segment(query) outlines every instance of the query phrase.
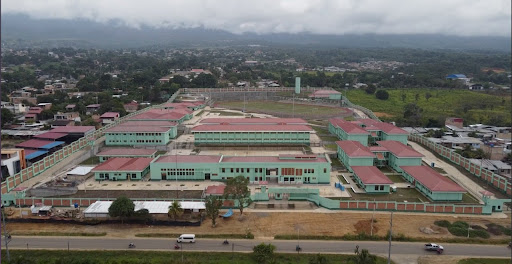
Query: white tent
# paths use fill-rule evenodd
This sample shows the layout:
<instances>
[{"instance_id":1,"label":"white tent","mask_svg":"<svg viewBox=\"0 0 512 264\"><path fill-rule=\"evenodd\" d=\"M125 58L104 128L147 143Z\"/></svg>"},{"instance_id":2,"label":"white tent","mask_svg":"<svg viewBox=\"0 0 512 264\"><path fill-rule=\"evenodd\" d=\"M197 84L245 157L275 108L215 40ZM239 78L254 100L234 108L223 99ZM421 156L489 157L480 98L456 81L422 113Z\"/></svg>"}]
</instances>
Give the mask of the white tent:
<instances>
[{"instance_id":1,"label":"white tent","mask_svg":"<svg viewBox=\"0 0 512 264\"><path fill-rule=\"evenodd\" d=\"M68 172L67 171L67 175L82 175L80 176L86 175L95 167L87 166L79 166Z\"/></svg>"}]
</instances>

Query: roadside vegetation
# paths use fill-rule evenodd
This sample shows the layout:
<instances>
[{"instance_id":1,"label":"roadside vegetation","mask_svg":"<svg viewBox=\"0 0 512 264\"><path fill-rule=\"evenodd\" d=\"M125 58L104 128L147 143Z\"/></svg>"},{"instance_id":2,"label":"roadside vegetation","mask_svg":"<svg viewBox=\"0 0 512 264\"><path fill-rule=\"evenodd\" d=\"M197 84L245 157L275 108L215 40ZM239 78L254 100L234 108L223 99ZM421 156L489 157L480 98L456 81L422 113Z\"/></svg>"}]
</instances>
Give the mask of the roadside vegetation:
<instances>
[{"instance_id":1,"label":"roadside vegetation","mask_svg":"<svg viewBox=\"0 0 512 264\"><path fill-rule=\"evenodd\" d=\"M2 264L12 264L16 263L31 264L55 264L59 263L74 264L116 264L120 263L139 264L163 264L182 263L193 264L198 263L217 264L234 263L247 264L260 264L259 260L254 253L199 252L189 252L185 251L181 252L143 251L78 251L30 250L10 250L11 262L8 262L5 254L5 250L2 250ZM274 253L270 254L270 259L267 251L262 251L263 255L259 255L262 260L273 260L273 263L297 263L301 264L320 263L324 264L345 263L356 264L360 263L371 264L383 264L387 262L386 259L369 254L365 255L361 253L354 255L314 254ZM367 260L370 262L360 262L360 260Z\"/></svg>"}]
</instances>

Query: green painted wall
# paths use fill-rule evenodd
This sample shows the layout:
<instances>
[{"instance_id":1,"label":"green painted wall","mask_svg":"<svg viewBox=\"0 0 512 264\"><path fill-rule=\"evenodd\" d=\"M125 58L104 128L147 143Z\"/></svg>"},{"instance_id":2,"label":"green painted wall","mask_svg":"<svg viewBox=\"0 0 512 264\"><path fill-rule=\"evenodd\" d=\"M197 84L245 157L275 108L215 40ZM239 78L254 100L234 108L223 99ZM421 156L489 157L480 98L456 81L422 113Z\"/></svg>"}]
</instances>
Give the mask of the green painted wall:
<instances>
[{"instance_id":1,"label":"green painted wall","mask_svg":"<svg viewBox=\"0 0 512 264\"><path fill-rule=\"evenodd\" d=\"M114 171L116 172L110 171L97 171L93 174L95 174L95 180L108 180L123 181L128 179L137 181L142 179L146 174L148 174L150 167L148 166L147 168L142 171Z\"/></svg>"},{"instance_id":2,"label":"green painted wall","mask_svg":"<svg viewBox=\"0 0 512 264\"><path fill-rule=\"evenodd\" d=\"M156 132L152 133L146 132L141 133L129 132L105 132L106 137L105 144L108 146L124 146L147 145L167 145L171 139L177 137L177 126L173 127L170 127L167 132Z\"/></svg>"},{"instance_id":3,"label":"green painted wall","mask_svg":"<svg viewBox=\"0 0 512 264\"><path fill-rule=\"evenodd\" d=\"M330 94L328 98L334 100L341 100L342 96L341 94Z\"/></svg>"},{"instance_id":4,"label":"green painted wall","mask_svg":"<svg viewBox=\"0 0 512 264\"><path fill-rule=\"evenodd\" d=\"M366 192L367 193L371 194L373 193L377 194L382 193L389 193L390 191L390 185L365 185L364 188Z\"/></svg>"},{"instance_id":5,"label":"green painted wall","mask_svg":"<svg viewBox=\"0 0 512 264\"><path fill-rule=\"evenodd\" d=\"M253 144L270 144L274 145L278 144L285 145L292 144L309 145L310 141L310 132L194 132L194 136L195 144L208 145L216 145L231 144L235 145L240 144L240 145Z\"/></svg>"},{"instance_id":6,"label":"green painted wall","mask_svg":"<svg viewBox=\"0 0 512 264\"><path fill-rule=\"evenodd\" d=\"M415 180L415 188L423 194L430 199L434 201L461 201L464 193L460 192L433 192L430 190L425 186L419 182ZM407 173L402 171L402 175L408 182L412 183L414 182L414 178Z\"/></svg>"},{"instance_id":7,"label":"green painted wall","mask_svg":"<svg viewBox=\"0 0 512 264\"><path fill-rule=\"evenodd\" d=\"M402 166L418 166L422 165L422 161L421 157L409 158L399 158L394 155L391 153L389 154L388 165L393 169L398 172L402 172L403 170L399 167Z\"/></svg>"},{"instance_id":8,"label":"green painted wall","mask_svg":"<svg viewBox=\"0 0 512 264\"><path fill-rule=\"evenodd\" d=\"M151 170L151 174L150 179L156 181L165 179L168 180L176 180L176 176L180 180L203 180L208 179L216 181L225 181L230 178L242 175L249 178L250 181L270 181L275 178L278 182L289 183L299 181L304 183L319 184L317 183L329 184L331 167L328 162L322 163L303 163L293 162L259 163L255 162L245 163L232 163L228 162L216 163L170 163L154 162L150 164ZM294 174L300 174L300 169L303 175L282 175L283 168L294 168ZM178 175L174 174L175 168L178 168Z\"/></svg>"},{"instance_id":9,"label":"green painted wall","mask_svg":"<svg viewBox=\"0 0 512 264\"><path fill-rule=\"evenodd\" d=\"M406 134L398 134L392 135L394 134L389 135L384 132L382 132L382 136L380 137L383 138L378 140L389 140L398 141L406 145L407 145L407 141L408 135Z\"/></svg>"},{"instance_id":10,"label":"green painted wall","mask_svg":"<svg viewBox=\"0 0 512 264\"><path fill-rule=\"evenodd\" d=\"M117 157L130 158L137 158L142 157L153 158L156 156L152 155L115 155L111 156L98 156L101 163L106 161L111 158Z\"/></svg>"}]
</instances>

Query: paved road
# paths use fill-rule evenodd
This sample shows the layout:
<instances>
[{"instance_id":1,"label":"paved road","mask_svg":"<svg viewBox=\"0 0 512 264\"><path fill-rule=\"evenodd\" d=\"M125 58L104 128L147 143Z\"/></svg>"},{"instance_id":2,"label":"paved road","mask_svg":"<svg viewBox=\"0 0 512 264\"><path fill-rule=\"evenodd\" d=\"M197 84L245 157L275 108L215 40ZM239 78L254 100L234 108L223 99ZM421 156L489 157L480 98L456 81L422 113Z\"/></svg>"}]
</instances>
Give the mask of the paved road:
<instances>
[{"instance_id":1,"label":"paved road","mask_svg":"<svg viewBox=\"0 0 512 264\"><path fill-rule=\"evenodd\" d=\"M67 249L69 240L69 248L72 250L79 249L96 250L114 250L127 249L129 242L134 242L137 250L173 250L175 239L170 239L148 238L126 239L55 237L21 237L14 237L9 244L9 249L26 249L28 244L28 249ZM276 246L278 252L291 253L295 252L295 247L298 241L275 240L230 240L230 245L222 245L222 239L197 239L196 244L187 244L183 245L183 250L192 251L221 251L230 252L233 250L239 252L251 252L253 246L263 242L267 243L271 243ZM303 249L302 253L340 253L353 254L356 244L359 245L359 249L367 248L372 254L387 255L388 249L388 242L354 241L300 241L300 245ZM489 257L511 257L511 250L504 245L495 246L486 245L445 244L445 255ZM416 255L419 256L423 255L436 254L435 252L428 252L423 250L423 243L414 242L394 242L392 246L392 254Z\"/></svg>"}]
</instances>

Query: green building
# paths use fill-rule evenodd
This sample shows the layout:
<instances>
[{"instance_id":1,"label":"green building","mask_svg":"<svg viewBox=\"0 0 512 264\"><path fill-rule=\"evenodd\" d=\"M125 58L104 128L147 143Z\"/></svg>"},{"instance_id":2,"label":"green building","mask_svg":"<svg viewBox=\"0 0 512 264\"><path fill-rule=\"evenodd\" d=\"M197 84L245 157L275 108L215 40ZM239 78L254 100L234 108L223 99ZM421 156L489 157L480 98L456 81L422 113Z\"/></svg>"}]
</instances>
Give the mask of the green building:
<instances>
[{"instance_id":1,"label":"green building","mask_svg":"<svg viewBox=\"0 0 512 264\"><path fill-rule=\"evenodd\" d=\"M342 96L343 95L339 92L334 90L316 90L310 95L309 96L310 98L315 99L324 99L337 100L341 100Z\"/></svg>"},{"instance_id":2,"label":"green building","mask_svg":"<svg viewBox=\"0 0 512 264\"><path fill-rule=\"evenodd\" d=\"M132 148L114 148L110 149L107 149L102 151L95 155L100 158L99 159L100 162L104 162L111 158L121 157L126 158L139 158L137 157L155 158L156 152L158 151L154 149Z\"/></svg>"},{"instance_id":3,"label":"green building","mask_svg":"<svg viewBox=\"0 0 512 264\"><path fill-rule=\"evenodd\" d=\"M216 145L221 146L230 145L234 146L261 145L310 145L310 134L313 130L309 126L303 125L289 125L285 124L277 125L233 125L229 124L215 125L211 125L200 125L193 128L192 132L194 136L195 144L199 146L204 145Z\"/></svg>"},{"instance_id":4,"label":"green building","mask_svg":"<svg viewBox=\"0 0 512 264\"><path fill-rule=\"evenodd\" d=\"M390 193L390 185L394 184L390 179L381 172L377 167L373 166L353 166L352 168L356 181L359 185L363 189L368 193Z\"/></svg>"},{"instance_id":5,"label":"green building","mask_svg":"<svg viewBox=\"0 0 512 264\"><path fill-rule=\"evenodd\" d=\"M103 181L104 180L118 181L121 180L141 180L149 172L150 164L155 158L112 158L107 161L95 167L92 171L95 176L95 180Z\"/></svg>"},{"instance_id":6,"label":"green building","mask_svg":"<svg viewBox=\"0 0 512 264\"><path fill-rule=\"evenodd\" d=\"M402 172L401 166L420 166L422 163L422 159L423 155L410 147L401 143L397 141L377 141L376 143L380 146L385 148L388 152L387 157L387 165L393 169L398 172Z\"/></svg>"},{"instance_id":7,"label":"green building","mask_svg":"<svg viewBox=\"0 0 512 264\"><path fill-rule=\"evenodd\" d=\"M167 145L171 139L177 137L177 124L169 121L132 121L130 120L108 129L105 132L106 137L105 144L108 146L144 146Z\"/></svg>"},{"instance_id":8,"label":"green building","mask_svg":"<svg viewBox=\"0 0 512 264\"><path fill-rule=\"evenodd\" d=\"M388 140L398 141L406 145L407 145L407 140L409 133L406 131L391 124L370 119L361 119L356 121L352 121L353 124L357 124L370 133L369 140L369 144L376 144L377 141Z\"/></svg>"},{"instance_id":9,"label":"green building","mask_svg":"<svg viewBox=\"0 0 512 264\"><path fill-rule=\"evenodd\" d=\"M402 166L402 174L405 179L413 185L413 186L427 197L433 201L462 201L462 198L466 190L457 184L428 166Z\"/></svg>"},{"instance_id":10,"label":"green building","mask_svg":"<svg viewBox=\"0 0 512 264\"><path fill-rule=\"evenodd\" d=\"M346 140L359 141L363 145L368 147L368 140L370 133L359 126L350 122L337 118L329 119L329 132L337 136L341 140Z\"/></svg>"},{"instance_id":11,"label":"green building","mask_svg":"<svg viewBox=\"0 0 512 264\"><path fill-rule=\"evenodd\" d=\"M133 116L129 118L129 120L152 121L167 121L174 122L180 124L185 121L192 117L191 111L186 112L178 109L169 109L158 108L154 109L151 109L139 114Z\"/></svg>"},{"instance_id":12,"label":"green building","mask_svg":"<svg viewBox=\"0 0 512 264\"><path fill-rule=\"evenodd\" d=\"M375 154L371 152L369 148L363 145L358 141L353 141L348 140L344 141L336 141L337 147L337 154L338 158L345 166L352 173L352 166L373 166L374 162Z\"/></svg>"},{"instance_id":13,"label":"green building","mask_svg":"<svg viewBox=\"0 0 512 264\"><path fill-rule=\"evenodd\" d=\"M251 183L260 184L266 184L270 182L284 184L328 184L330 181L330 172L331 168L330 161L327 156L295 155L265 156L209 156L198 155L184 156L171 155L167 156L161 156L151 163L151 180L202 180L225 181L230 178L236 177L242 175L248 178Z\"/></svg>"}]
</instances>

